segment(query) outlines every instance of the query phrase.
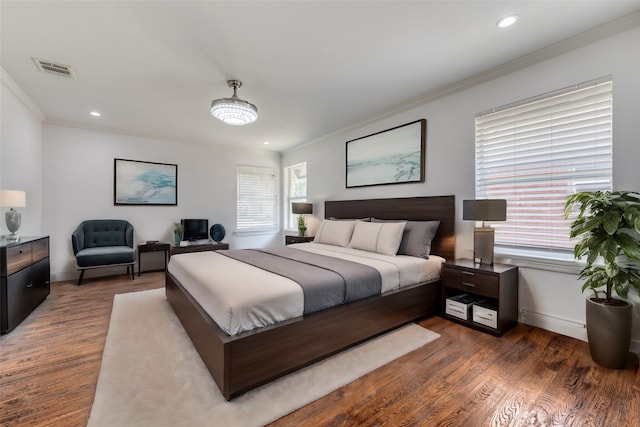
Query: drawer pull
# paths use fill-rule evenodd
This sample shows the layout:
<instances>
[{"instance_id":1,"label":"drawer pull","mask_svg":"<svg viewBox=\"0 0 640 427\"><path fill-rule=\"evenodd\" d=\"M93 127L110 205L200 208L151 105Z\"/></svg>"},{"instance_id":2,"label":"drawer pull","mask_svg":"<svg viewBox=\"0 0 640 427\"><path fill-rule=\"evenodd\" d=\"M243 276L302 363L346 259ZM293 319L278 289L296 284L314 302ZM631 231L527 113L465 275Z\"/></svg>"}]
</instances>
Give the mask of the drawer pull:
<instances>
[{"instance_id":1,"label":"drawer pull","mask_svg":"<svg viewBox=\"0 0 640 427\"><path fill-rule=\"evenodd\" d=\"M475 284L467 282L462 282L461 284L464 286L474 288L475 286Z\"/></svg>"},{"instance_id":2,"label":"drawer pull","mask_svg":"<svg viewBox=\"0 0 640 427\"><path fill-rule=\"evenodd\" d=\"M472 272L464 271L461 271L461 273L467 275L472 276L476 275Z\"/></svg>"},{"instance_id":3,"label":"drawer pull","mask_svg":"<svg viewBox=\"0 0 640 427\"><path fill-rule=\"evenodd\" d=\"M33 283L30 283L25 287L29 288L33 287Z\"/></svg>"}]
</instances>

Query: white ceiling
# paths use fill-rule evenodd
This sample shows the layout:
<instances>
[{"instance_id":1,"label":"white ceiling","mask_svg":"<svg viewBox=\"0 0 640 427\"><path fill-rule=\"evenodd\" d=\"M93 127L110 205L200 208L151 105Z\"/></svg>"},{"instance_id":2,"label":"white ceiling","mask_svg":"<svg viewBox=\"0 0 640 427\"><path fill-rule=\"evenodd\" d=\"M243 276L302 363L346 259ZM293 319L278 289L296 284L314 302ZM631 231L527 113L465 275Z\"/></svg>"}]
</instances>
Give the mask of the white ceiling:
<instances>
[{"instance_id":1,"label":"white ceiling","mask_svg":"<svg viewBox=\"0 0 640 427\"><path fill-rule=\"evenodd\" d=\"M224 144L280 151L385 114L479 76L488 76L492 70L536 52L614 21L635 25L640 21L640 1L190 1L0 1L1 34L1 66L46 116L47 122L184 142ZM239 78L244 84L237 94L259 108L258 122L242 127L226 125L209 115L210 100L232 95L225 81ZM37 71L32 56L72 66L77 78L72 80ZM516 12L521 20L513 27L502 31L494 25L500 17ZM101 111L102 117L89 116L91 110Z\"/></svg>"}]
</instances>

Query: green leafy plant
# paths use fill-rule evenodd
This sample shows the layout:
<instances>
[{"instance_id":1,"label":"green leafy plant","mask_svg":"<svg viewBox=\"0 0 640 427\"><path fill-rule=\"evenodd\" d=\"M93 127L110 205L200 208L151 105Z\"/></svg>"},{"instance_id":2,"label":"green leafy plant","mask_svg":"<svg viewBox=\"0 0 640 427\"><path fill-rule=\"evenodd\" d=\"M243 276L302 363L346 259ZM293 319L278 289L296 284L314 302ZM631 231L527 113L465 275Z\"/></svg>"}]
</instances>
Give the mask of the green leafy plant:
<instances>
[{"instance_id":1,"label":"green leafy plant","mask_svg":"<svg viewBox=\"0 0 640 427\"><path fill-rule=\"evenodd\" d=\"M306 223L305 218L303 215L299 215L297 218L297 222L299 230L300 229L306 229Z\"/></svg>"},{"instance_id":2,"label":"green leafy plant","mask_svg":"<svg viewBox=\"0 0 640 427\"><path fill-rule=\"evenodd\" d=\"M180 223L176 222L175 224L174 222L174 229L173 227L174 236L182 238L184 230L184 226Z\"/></svg>"},{"instance_id":3,"label":"green leafy plant","mask_svg":"<svg viewBox=\"0 0 640 427\"><path fill-rule=\"evenodd\" d=\"M580 238L574 249L574 255L576 259L586 256L586 265L582 270L579 277L585 280L581 290L591 289L598 301L607 304L616 304L612 296L612 288L621 298L626 298L630 287L640 290L640 193L625 191L598 191L577 193L568 197L565 204L564 218L569 218L577 210L577 217L571 223L570 238ZM599 299L600 291L605 293L605 299Z\"/></svg>"}]
</instances>

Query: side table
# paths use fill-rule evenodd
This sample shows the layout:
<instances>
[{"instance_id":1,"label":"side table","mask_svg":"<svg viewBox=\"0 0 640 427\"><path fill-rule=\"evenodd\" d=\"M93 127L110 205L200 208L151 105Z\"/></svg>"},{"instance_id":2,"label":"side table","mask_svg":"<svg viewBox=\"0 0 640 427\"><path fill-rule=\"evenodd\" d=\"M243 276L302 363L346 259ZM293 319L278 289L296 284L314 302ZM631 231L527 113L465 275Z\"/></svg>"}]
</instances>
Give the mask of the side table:
<instances>
[{"instance_id":1,"label":"side table","mask_svg":"<svg viewBox=\"0 0 640 427\"><path fill-rule=\"evenodd\" d=\"M479 264L467 259L459 259L442 263L442 296L443 316L448 319L497 336L501 336L509 329L517 324L518 308L518 267L511 265L495 263L491 265Z\"/></svg>"},{"instance_id":2,"label":"side table","mask_svg":"<svg viewBox=\"0 0 640 427\"><path fill-rule=\"evenodd\" d=\"M289 235L285 235L285 245L293 244L296 243L300 243L311 242L314 240L314 236L309 236Z\"/></svg>"},{"instance_id":3,"label":"side table","mask_svg":"<svg viewBox=\"0 0 640 427\"><path fill-rule=\"evenodd\" d=\"M204 244L196 244L185 246L171 246L171 255L183 253L198 252L204 251L229 250L229 243L212 243Z\"/></svg>"},{"instance_id":4,"label":"side table","mask_svg":"<svg viewBox=\"0 0 640 427\"><path fill-rule=\"evenodd\" d=\"M148 244L138 245L138 277L141 273L141 268L140 257L142 253L153 252L157 252L161 251L164 252L164 270L166 271L168 261L169 253L171 249L171 245L168 243L154 243Z\"/></svg>"}]
</instances>

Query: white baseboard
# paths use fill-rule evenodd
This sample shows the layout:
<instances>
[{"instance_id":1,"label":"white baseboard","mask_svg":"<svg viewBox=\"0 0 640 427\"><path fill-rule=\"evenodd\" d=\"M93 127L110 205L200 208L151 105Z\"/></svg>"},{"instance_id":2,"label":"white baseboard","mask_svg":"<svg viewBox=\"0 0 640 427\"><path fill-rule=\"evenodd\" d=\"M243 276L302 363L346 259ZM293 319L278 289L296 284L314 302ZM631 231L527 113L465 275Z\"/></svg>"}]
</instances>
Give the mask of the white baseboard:
<instances>
[{"instance_id":1,"label":"white baseboard","mask_svg":"<svg viewBox=\"0 0 640 427\"><path fill-rule=\"evenodd\" d=\"M532 311L527 309L521 309L519 315L519 322L561 334L587 342L586 327L584 323L554 315Z\"/></svg>"},{"instance_id":2,"label":"white baseboard","mask_svg":"<svg viewBox=\"0 0 640 427\"><path fill-rule=\"evenodd\" d=\"M116 275L126 274L127 272L126 266L116 266L114 267L108 266L106 267L90 269L85 270L84 278L91 278L104 277ZM50 282L69 281L77 281L80 273L78 269L73 271L55 272L50 272ZM137 274L137 270L134 266L134 273Z\"/></svg>"},{"instance_id":3,"label":"white baseboard","mask_svg":"<svg viewBox=\"0 0 640 427\"><path fill-rule=\"evenodd\" d=\"M586 325L581 322L563 318L559 316L536 312L525 309L521 309L519 315L519 322L563 335L578 339L587 342ZM640 357L640 340L632 340L630 344L630 351L636 354Z\"/></svg>"}]
</instances>

